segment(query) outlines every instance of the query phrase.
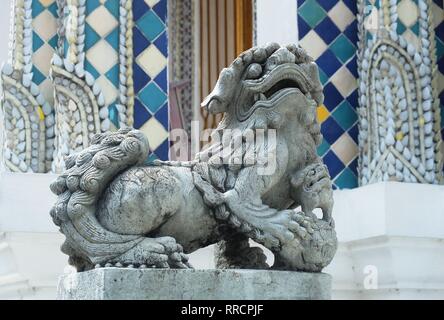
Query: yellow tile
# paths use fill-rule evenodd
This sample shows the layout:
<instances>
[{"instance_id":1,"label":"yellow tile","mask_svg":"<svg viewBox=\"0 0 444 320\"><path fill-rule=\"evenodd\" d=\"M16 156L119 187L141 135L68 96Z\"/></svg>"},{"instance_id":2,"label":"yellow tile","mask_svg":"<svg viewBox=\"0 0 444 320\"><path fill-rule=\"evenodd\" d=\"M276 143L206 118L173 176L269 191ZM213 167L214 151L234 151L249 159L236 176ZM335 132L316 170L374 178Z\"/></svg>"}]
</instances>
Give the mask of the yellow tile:
<instances>
[{"instance_id":1,"label":"yellow tile","mask_svg":"<svg viewBox=\"0 0 444 320\"><path fill-rule=\"evenodd\" d=\"M42 5L46 7L50 6L55 0L39 0Z\"/></svg>"},{"instance_id":2,"label":"yellow tile","mask_svg":"<svg viewBox=\"0 0 444 320\"><path fill-rule=\"evenodd\" d=\"M330 115L330 114L327 108L323 105L322 105L317 108L317 118L319 123L323 123Z\"/></svg>"}]
</instances>

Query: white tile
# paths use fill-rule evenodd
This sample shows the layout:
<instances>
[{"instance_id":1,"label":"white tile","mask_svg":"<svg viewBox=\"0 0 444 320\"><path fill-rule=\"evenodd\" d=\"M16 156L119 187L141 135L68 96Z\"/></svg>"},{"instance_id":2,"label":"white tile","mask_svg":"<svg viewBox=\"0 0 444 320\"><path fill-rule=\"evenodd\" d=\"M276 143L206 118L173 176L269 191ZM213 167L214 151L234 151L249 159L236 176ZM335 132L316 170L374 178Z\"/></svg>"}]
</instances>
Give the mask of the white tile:
<instances>
[{"instance_id":1,"label":"white tile","mask_svg":"<svg viewBox=\"0 0 444 320\"><path fill-rule=\"evenodd\" d=\"M319 58L325 51L327 49L327 45L325 43L314 30L310 30L303 39L299 41L300 46L305 49L310 56L315 60Z\"/></svg>"},{"instance_id":2,"label":"white tile","mask_svg":"<svg viewBox=\"0 0 444 320\"><path fill-rule=\"evenodd\" d=\"M50 62L52 57L54 53L54 49L46 43L36 51L32 56L32 61L33 63L39 70L41 72L46 76L48 76L50 67Z\"/></svg>"},{"instance_id":3,"label":"white tile","mask_svg":"<svg viewBox=\"0 0 444 320\"><path fill-rule=\"evenodd\" d=\"M118 95L117 89L114 86L104 75L100 77L99 77L97 81L105 98L105 102L108 106L109 105L115 101Z\"/></svg>"},{"instance_id":4,"label":"white tile","mask_svg":"<svg viewBox=\"0 0 444 320\"><path fill-rule=\"evenodd\" d=\"M159 51L155 45L151 45L137 57L137 61L138 65L142 67L147 74L153 79L165 68L167 64L167 60L165 56Z\"/></svg>"},{"instance_id":5,"label":"white tile","mask_svg":"<svg viewBox=\"0 0 444 320\"><path fill-rule=\"evenodd\" d=\"M34 31L44 40L47 41L51 39L57 32L57 21L55 17L47 10L45 10L35 18L32 23Z\"/></svg>"},{"instance_id":6,"label":"white tile","mask_svg":"<svg viewBox=\"0 0 444 320\"><path fill-rule=\"evenodd\" d=\"M432 2L432 7L431 9L433 17L433 25L435 29L444 19L444 12L443 8L439 7L433 0Z\"/></svg>"},{"instance_id":7,"label":"white tile","mask_svg":"<svg viewBox=\"0 0 444 320\"><path fill-rule=\"evenodd\" d=\"M103 6L100 6L95 10L88 16L86 20L91 27L102 37L104 37L107 35L118 26L118 22L112 14Z\"/></svg>"},{"instance_id":8,"label":"white tile","mask_svg":"<svg viewBox=\"0 0 444 320\"><path fill-rule=\"evenodd\" d=\"M112 46L108 44L105 40L101 40L87 51L86 57L96 70L102 74L104 74L118 62L118 57L116 52Z\"/></svg>"},{"instance_id":9,"label":"white tile","mask_svg":"<svg viewBox=\"0 0 444 320\"><path fill-rule=\"evenodd\" d=\"M41 92L45 98L45 99L49 104L53 104L54 98L54 89L52 83L52 81L48 78L42 82L39 86Z\"/></svg>"},{"instance_id":10,"label":"white tile","mask_svg":"<svg viewBox=\"0 0 444 320\"><path fill-rule=\"evenodd\" d=\"M150 149L153 151L159 147L165 140L166 139L168 139L169 134L161 123L154 118L156 117L151 117L140 129L146 136L149 142Z\"/></svg>"},{"instance_id":11,"label":"white tile","mask_svg":"<svg viewBox=\"0 0 444 320\"><path fill-rule=\"evenodd\" d=\"M358 154L359 150L357 145L353 140L348 134L349 133L344 133L331 147L331 148L341 161L346 165L348 165Z\"/></svg>"},{"instance_id":12,"label":"white tile","mask_svg":"<svg viewBox=\"0 0 444 320\"><path fill-rule=\"evenodd\" d=\"M346 28L348 26L354 21L355 17L355 16L342 1L339 1L328 13L328 15L335 24L337 25L341 32L343 32Z\"/></svg>"},{"instance_id":13,"label":"white tile","mask_svg":"<svg viewBox=\"0 0 444 320\"><path fill-rule=\"evenodd\" d=\"M157 4L160 0L145 0L145 3L149 5L151 8Z\"/></svg>"},{"instance_id":14,"label":"white tile","mask_svg":"<svg viewBox=\"0 0 444 320\"><path fill-rule=\"evenodd\" d=\"M418 14L419 14L417 5L411 0L401 0L398 4L397 9L398 7L398 14L399 18L403 24L407 27L409 27L413 26L416 22L418 18Z\"/></svg>"},{"instance_id":15,"label":"white tile","mask_svg":"<svg viewBox=\"0 0 444 320\"><path fill-rule=\"evenodd\" d=\"M331 78L331 81L335 86L341 94L344 97L348 97L357 87L357 80L353 75L348 69L346 66L342 66Z\"/></svg>"}]
</instances>

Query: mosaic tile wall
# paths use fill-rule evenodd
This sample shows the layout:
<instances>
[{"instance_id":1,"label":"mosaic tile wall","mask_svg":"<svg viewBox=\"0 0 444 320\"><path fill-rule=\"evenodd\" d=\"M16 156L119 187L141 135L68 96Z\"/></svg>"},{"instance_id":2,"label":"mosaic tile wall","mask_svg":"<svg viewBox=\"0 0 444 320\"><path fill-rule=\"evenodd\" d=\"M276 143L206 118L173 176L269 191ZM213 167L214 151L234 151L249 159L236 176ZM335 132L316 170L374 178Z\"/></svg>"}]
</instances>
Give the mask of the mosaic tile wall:
<instances>
[{"instance_id":1,"label":"mosaic tile wall","mask_svg":"<svg viewBox=\"0 0 444 320\"><path fill-rule=\"evenodd\" d=\"M109 116L112 123L111 129L118 127L118 120L116 106L119 90L119 61L118 57L119 35L119 1L113 0L104 1L94 0L86 0L85 49L85 69L93 76L100 87L105 98L105 102L109 107Z\"/></svg>"},{"instance_id":2,"label":"mosaic tile wall","mask_svg":"<svg viewBox=\"0 0 444 320\"><path fill-rule=\"evenodd\" d=\"M33 66L32 70L34 83L39 86L41 91L45 97L46 101L52 104L53 100L53 89L51 81L48 77L50 68L50 62L58 43L57 26L58 9L56 0L34 0L32 3L32 52L33 50L32 59Z\"/></svg>"},{"instance_id":3,"label":"mosaic tile wall","mask_svg":"<svg viewBox=\"0 0 444 320\"><path fill-rule=\"evenodd\" d=\"M299 43L315 60L319 67L320 77L324 86L325 100L324 105L318 108L318 118L321 124L321 130L324 137L323 144L319 147L318 152L328 166L335 188L352 188L357 187L358 183L357 175L358 137L357 115L356 110L358 103L356 52L358 39L356 14L357 10L356 0L298 0L298 17Z\"/></svg>"},{"instance_id":4,"label":"mosaic tile wall","mask_svg":"<svg viewBox=\"0 0 444 320\"><path fill-rule=\"evenodd\" d=\"M168 159L169 148L168 133L169 128L168 85L168 52L167 29L167 0L133 0L133 14L135 23L133 31L134 55L135 60L133 65L135 100L134 111L134 127L143 131L148 138L151 148L153 152L150 156L150 160L159 159L164 160Z\"/></svg>"},{"instance_id":5,"label":"mosaic tile wall","mask_svg":"<svg viewBox=\"0 0 444 320\"><path fill-rule=\"evenodd\" d=\"M132 4L134 21L133 36L133 51L134 55L133 74L135 96L134 115L134 127L143 131L149 140L151 151L150 159L158 159L167 160L169 151L168 134L169 123L168 106L168 90L167 69L168 49L166 20L167 14L167 0L134 0ZM86 4L85 49L86 54L85 63L85 70L92 74L100 86L109 107L109 117L112 123L111 129L117 128L119 123L118 114L119 76L119 0L88 0Z\"/></svg>"}]
</instances>

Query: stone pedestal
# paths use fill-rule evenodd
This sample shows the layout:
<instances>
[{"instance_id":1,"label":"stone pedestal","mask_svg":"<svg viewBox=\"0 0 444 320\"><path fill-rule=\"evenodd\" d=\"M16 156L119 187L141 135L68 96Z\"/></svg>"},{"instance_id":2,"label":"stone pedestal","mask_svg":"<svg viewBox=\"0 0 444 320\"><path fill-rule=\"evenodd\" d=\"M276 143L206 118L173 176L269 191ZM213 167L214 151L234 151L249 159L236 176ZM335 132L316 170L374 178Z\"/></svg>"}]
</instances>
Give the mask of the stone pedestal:
<instances>
[{"instance_id":1,"label":"stone pedestal","mask_svg":"<svg viewBox=\"0 0 444 320\"><path fill-rule=\"evenodd\" d=\"M87 272L67 274L60 278L58 290L58 299L69 300L163 300L264 300L279 299L296 300L319 299L330 299L331 289L331 276L327 274L316 274L280 271L252 270L187 270L145 269L101 268Z\"/></svg>"}]
</instances>

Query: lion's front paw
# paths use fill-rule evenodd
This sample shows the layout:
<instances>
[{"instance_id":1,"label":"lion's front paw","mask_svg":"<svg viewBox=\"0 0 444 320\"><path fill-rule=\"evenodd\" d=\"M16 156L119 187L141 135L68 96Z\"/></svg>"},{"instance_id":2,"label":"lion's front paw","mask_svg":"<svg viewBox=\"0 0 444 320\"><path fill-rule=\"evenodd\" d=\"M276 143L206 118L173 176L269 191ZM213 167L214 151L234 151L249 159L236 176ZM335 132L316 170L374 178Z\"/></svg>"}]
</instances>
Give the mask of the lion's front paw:
<instances>
[{"instance_id":1,"label":"lion's front paw","mask_svg":"<svg viewBox=\"0 0 444 320\"><path fill-rule=\"evenodd\" d=\"M164 268L176 268L183 269L192 268L188 261L188 257L183 253L183 249L181 245L176 243L175 239L171 237L160 237L158 238L146 238L136 246L118 258L117 257L118 262L128 265L130 264L149 267Z\"/></svg>"}]
</instances>

